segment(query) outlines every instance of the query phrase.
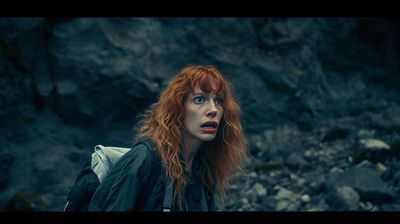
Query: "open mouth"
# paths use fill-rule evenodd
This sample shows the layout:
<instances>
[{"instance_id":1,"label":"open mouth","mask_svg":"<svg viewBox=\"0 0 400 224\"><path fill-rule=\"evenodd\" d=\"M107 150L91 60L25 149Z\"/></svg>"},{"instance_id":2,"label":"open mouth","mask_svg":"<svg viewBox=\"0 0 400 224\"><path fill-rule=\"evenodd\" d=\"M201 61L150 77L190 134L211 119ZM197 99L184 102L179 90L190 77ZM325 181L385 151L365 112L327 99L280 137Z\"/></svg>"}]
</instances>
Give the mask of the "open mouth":
<instances>
[{"instance_id":1,"label":"open mouth","mask_svg":"<svg viewBox=\"0 0 400 224\"><path fill-rule=\"evenodd\" d=\"M204 123L200 126L203 131L208 132L215 132L217 131L218 123L214 121L209 121Z\"/></svg>"}]
</instances>

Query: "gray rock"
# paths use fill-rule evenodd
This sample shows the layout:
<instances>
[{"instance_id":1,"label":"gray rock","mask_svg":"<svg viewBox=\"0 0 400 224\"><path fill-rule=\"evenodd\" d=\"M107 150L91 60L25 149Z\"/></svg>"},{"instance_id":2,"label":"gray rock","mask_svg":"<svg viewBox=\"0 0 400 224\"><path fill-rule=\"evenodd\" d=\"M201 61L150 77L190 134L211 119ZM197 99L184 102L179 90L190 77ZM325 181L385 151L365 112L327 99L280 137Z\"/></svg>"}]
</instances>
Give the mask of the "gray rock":
<instances>
[{"instance_id":1,"label":"gray rock","mask_svg":"<svg viewBox=\"0 0 400 224\"><path fill-rule=\"evenodd\" d=\"M301 196L301 201L305 203L308 203L311 199L309 195L306 194Z\"/></svg>"},{"instance_id":2,"label":"gray rock","mask_svg":"<svg viewBox=\"0 0 400 224\"><path fill-rule=\"evenodd\" d=\"M319 175L308 177L311 179L309 180L310 184L309 185L313 193L318 194L325 191L326 185L325 180L325 176L324 176L321 174Z\"/></svg>"},{"instance_id":3,"label":"gray rock","mask_svg":"<svg viewBox=\"0 0 400 224\"><path fill-rule=\"evenodd\" d=\"M395 197L395 193L389 189L387 185L381 180L379 172L373 169L367 168L353 167L349 169L344 173L338 176L332 175L328 175L327 182L328 190L335 192L337 188L347 186L355 189L360 196L361 200L371 201L371 202L380 204L389 202L393 201Z\"/></svg>"},{"instance_id":4,"label":"gray rock","mask_svg":"<svg viewBox=\"0 0 400 224\"><path fill-rule=\"evenodd\" d=\"M330 171L329 175L332 177L338 177L344 174L344 170L337 167L333 167Z\"/></svg>"},{"instance_id":5,"label":"gray rock","mask_svg":"<svg viewBox=\"0 0 400 224\"><path fill-rule=\"evenodd\" d=\"M77 93L78 87L76 84L70 81L62 81L57 84L57 91L61 96L68 95L72 95Z\"/></svg>"},{"instance_id":6,"label":"gray rock","mask_svg":"<svg viewBox=\"0 0 400 224\"><path fill-rule=\"evenodd\" d=\"M398 115L400 112L400 105L396 104L392 104L383 111L383 112L372 115L373 114L370 115L371 123L374 127L386 130L400 130L400 119Z\"/></svg>"},{"instance_id":7,"label":"gray rock","mask_svg":"<svg viewBox=\"0 0 400 224\"><path fill-rule=\"evenodd\" d=\"M286 211L299 211L301 207L301 202L299 201L292 201L286 209Z\"/></svg>"},{"instance_id":8,"label":"gray rock","mask_svg":"<svg viewBox=\"0 0 400 224\"><path fill-rule=\"evenodd\" d=\"M276 211L287 211L287 210L289 207L291 203L289 200L281 200L277 202L276 206L275 210L276 208Z\"/></svg>"},{"instance_id":9,"label":"gray rock","mask_svg":"<svg viewBox=\"0 0 400 224\"><path fill-rule=\"evenodd\" d=\"M375 134L375 131L373 130L368 130L362 129L357 133L357 137L360 139L370 139L374 138Z\"/></svg>"},{"instance_id":10,"label":"gray rock","mask_svg":"<svg viewBox=\"0 0 400 224\"><path fill-rule=\"evenodd\" d=\"M282 187L280 187L278 192L275 197L275 198L277 201L285 199L292 200L294 199L295 195L292 191L289 190Z\"/></svg>"},{"instance_id":11,"label":"gray rock","mask_svg":"<svg viewBox=\"0 0 400 224\"><path fill-rule=\"evenodd\" d=\"M333 196L331 200L335 201L334 202L335 207L339 210L352 211L358 210L358 205L360 198L358 194L355 190L350 187L344 186L336 188L335 194Z\"/></svg>"},{"instance_id":12,"label":"gray rock","mask_svg":"<svg viewBox=\"0 0 400 224\"><path fill-rule=\"evenodd\" d=\"M393 175L393 179L396 184L400 184L400 171L396 171Z\"/></svg>"},{"instance_id":13,"label":"gray rock","mask_svg":"<svg viewBox=\"0 0 400 224\"><path fill-rule=\"evenodd\" d=\"M319 212L324 211L330 211L330 207L329 206L324 199L320 200L319 200L317 204L311 204L307 205L307 207L306 211L310 211L315 212L315 211Z\"/></svg>"},{"instance_id":14,"label":"gray rock","mask_svg":"<svg viewBox=\"0 0 400 224\"><path fill-rule=\"evenodd\" d=\"M374 163L373 165L370 161L366 160L364 160L355 166L358 166L356 167L365 168L372 168L374 167Z\"/></svg>"},{"instance_id":15,"label":"gray rock","mask_svg":"<svg viewBox=\"0 0 400 224\"><path fill-rule=\"evenodd\" d=\"M277 206L276 200L272 196L268 196L263 198L261 203L265 208L266 209L262 211L275 211Z\"/></svg>"},{"instance_id":16,"label":"gray rock","mask_svg":"<svg viewBox=\"0 0 400 224\"><path fill-rule=\"evenodd\" d=\"M389 158L393 156L393 150L390 150L390 146L386 143L378 139L360 139L358 147L353 154L352 157L355 163L358 163L364 160L368 160L375 163L382 162Z\"/></svg>"},{"instance_id":17,"label":"gray rock","mask_svg":"<svg viewBox=\"0 0 400 224\"><path fill-rule=\"evenodd\" d=\"M292 153L286 158L285 163L285 164L294 169L306 167L308 164L308 162L298 153Z\"/></svg>"},{"instance_id":18,"label":"gray rock","mask_svg":"<svg viewBox=\"0 0 400 224\"><path fill-rule=\"evenodd\" d=\"M361 209L361 210L366 211L377 211L379 210L379 206L378 208L377 206L372 204L371 202L367 201L368 202L363 203L365 202L361 202L360 201L359 206Z\"/></svg>"},{"instance_id":19,"label":"gray rock","mask_svg":"<svg viewBox=\"0 0 400 224\"><path fill-rule=\"evenodd\" d=\"M396 212L400 211L400 203L396 202L398 203L382 204L380 207L381 211L391 211Z\"/></svg>"},{"instance_id":20,"label":"gray rock","mask_svg":"<svg viewBox=\"0 0 400 224\"><path fill-rule=\"evenodd\" d=\"M10 173L15 157L11 152L1 152L0 155L0 189L4 189L7 185L11 177L11 171Z\"/></svg>"},{"instance_id":21,"label":"gray rock","mask_svg":"<svg viewBox=\"0 0 400 224\"><path fill-rule=\"evenodd\" d=\"M258 197L263 197L267 196L267 192L268 192L266 188L261 184L259 183L255 183L253 187L253 188L257 194Z\"/></svg>"},{"instance_id":22,"label":"gray rock","mask_svg":"<svg viewBox=\"0 0 400 224\"><path fill-rule=\"evenodd\" d=\"M377 163L375 167L375 168L381 175L386 172L388 168L383 164L381 163Z\"/></svg>"},{"instance_id":23,"label":"gray rock","mask_svg":"<svg viewBox=\"0 0 400 224\"><path fill-rule=\"evenodd\" d=\"M389 150L390 148L390 146L381 140L377 139L361 139L359 142L361 147L373 150Z\"/></svg>"},{"instance_id":24,"label":"gray rock","mask_svg":"<svg viewBox=\"0 0 400 224\"><path fill-rule=\"evenodd\" d=\"M258 198L257 192L256 192L252 189L248 189L244 194L244 195L248 200L251 203L256 203Z\"/></svg>"},{"instance_id":25,"label":"gray rock","mask_svg":"<svg viewBox=\"0 0 400 224\"><path fill-rule=\"evenodd\" d=\"M14 212L29 211L46 211L49 207L49 203L45 200L39 195L35 193L28 192L19 190L17 190L8 201L4 207L5 208L0 208L4 211Z\"/></svg>"}]
</instances>

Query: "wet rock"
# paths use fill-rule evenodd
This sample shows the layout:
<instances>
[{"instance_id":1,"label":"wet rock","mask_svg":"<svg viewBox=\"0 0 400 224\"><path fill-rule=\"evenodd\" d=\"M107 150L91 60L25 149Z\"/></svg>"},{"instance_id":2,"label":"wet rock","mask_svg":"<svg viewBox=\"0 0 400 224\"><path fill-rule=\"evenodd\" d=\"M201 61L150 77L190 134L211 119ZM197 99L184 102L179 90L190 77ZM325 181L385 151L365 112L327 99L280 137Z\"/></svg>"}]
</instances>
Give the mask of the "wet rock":
<instances>
[{"instance_id":1,"label":"wet rock","mask_svg":"<svg viewBox=\"0 0 400 224\"><path fill-rule=\"evenodd\" d=\"M329 175L332 177L338 177L344 174L344 170L336 167L334 167L330 170Z\"/></svg>"},{"instance_id":2,"label":"wet rock","mask_svg":"<svg viewBox=\"0 0 400 224\"><path fill-rule=\"evenodd\" d=\"M390 146L381 140L377 139L362 139L358 142L360 143L360 147L363 148L374 150L389 150L390 148Z\"/></svg>"},{"instance_id":3,"label":"wet rock","mask_svg":"<svg viewBox=\"0 0 400 224\"><path fill-rule=\"evenodd\" d=\"M357 136L360 139L370 139L374 138L375 134L375 131L373 130L368 130L362 129L358 131Z\"/></svg>"},{"instance_id":4,"label":"wet rock","mask_svg":"<svg viewBox=\"0 0 400 224\"><path fill-rule=\"evenodd\" d=\"M305 183L306 183L306 179L302 178L297 178L296 183L296 185L300 187L304 187Z\"/></svg>"},{"instance_id":5,"label":"wet rock","mask_svg":"<svg viewBox=\"0 0 400 224\"><path fill-rule=\"evenodd\" d=\"M342 187L338 187L332 196L331 195L331 200L333 205L335 209L345 211L354 211L358 209L358 205L360 198L357 192L353 189L350 187L344 186Z\"/></svg>"},{"instance_id":6,"label":"wet rock","mask_svg":"<svg viewBox=\"0 0 400 224\"><path fill-rule=\"evenodd\" d=\"M252 189L248 188L244 193L243 195L246 197L248 202L254 204L252 203L257 203L258 197L257 192L256 192Z\"/></svg>"},{"instance_id":7,"label":"wet rock","mask_svg":"<svg viewBox=\"0 0 400 224\"><path fill-rule=\"evenodd\" d=\"M400 113L400 105L396 104L393 104L388 107L382 112L377 114L371 115L373 114L370 115L371 123L374 127L379 128L385 130L400 130L400 117L398 116Z\"/></svg>"},{"instance_id":8,"label":"wet rock","mask_svg":"<svg viewBox=\"0 0 400 224\"><path fill-rule=\"evenodd\" d=\"M276 206L276 210L279 211L298 211L301 206L300 196L296 194L289 190L282 187L278 187L278 192L275 196L275 200L277 201Z\"/></svg>"},{"instance_id":9,"label":"wet rock","mask_svg":"<svg viewBox=\"0 0 400 224\"><path fill-rule=\"evenodd\" d=\"M320 199L315 202L311 203L312 204L307 205L306 211L313 211L311 212L319 211L317 212L322 211L330 211L330 207L329 206L326 202L325 199Z\"/></svg>"},{"instance_id":10,"label":"wet rock","mask_svg":"<svg viewBox=\"0 0 400 224\"><path fill-rule=\"evenodd\" d=\"M313 193L318 194L325 191L326 186L325 181L325 177L323 175L319 175L311 178L313 179L309 181L311 181L310 186L312 194Z\"/></svg>"},{"instance_id":11,"label":"wet rock","mask_svg":"<svg viewBox=\"0 0 400 224\"><path fill-rule=\"evenodd\" d=\"M269 197L264 197L261 202L261 203L265 208L265 210L260 210L263 211L275 211L277 206L276 200L271 196L267 196Z\"/></svg>"},{"instance_id":12,"label":"wet rock","mask_svg":"<svg viewBox=\"0 0 400 224\"><path fill-rule=\"evenodd\" d=\"M394 202L396 203L384 204L380 205L380 210L383 211L391 211L396 212L400 211L400 202L398 201Z\"/></svg>"},{"instance_id":13,"label":"wet rock","mask_svg":"<svg viewBox=\"0 0 400 224\"><path fill-rule=\"evenodd\" d=\"M256 192L258 197L263 197L267 196L267 190L263 185L259 183L255 183L253 187L254 191Z\"/></svg>"},{"instance_id":14,"label":"wet rock","mask_svg":"<svg viewBox=\"0 0 400 224\"><path fill-rule=\"evenodd\" d=\"M374 163L380 162L384 162L387 158L390 158L393 154L392 150L390 150L390 146L386 143L378 139L362 139L359 141L359 145L355 152L353 153L352 157L355 163L358 163L364 160L368 160Z\"/></svg>"},{"instance_id":15,"label":"wet rock","mask_svg":"<svg viewBox=\"0 0 400 224\"><path fill-rule=\"evenodd\" d=\"M285 200L287 199L283 200L281 200L277 202L276 207L276 211L298 211L301 206L301 203L298 201Z\"/></svg>"},{"instance_id":16,"label":"wet rock","mask_svg":"<svg viewBox=\"0 0 400 224\"><path fill-rule=\"evenodd\" d=\"M376 170L381 174L385 173L387 171L387 167L381 163L379 162L378 162L375 167Z\"/></svg>"},{"instance_id":17,"label":"wet rock","mask_svg":"<svg viewBox=\"0 0 400 224\"><path fill-rule=\"evenodd\" d=\"M331 141L339 139L343 139L347 137L349 134L350 130L348 128L344 127L335 127L331 129L322 137L322 141Z\"/></svg>"},{"instance_id":18,"label":"wet rock","mask_svg":"<svg viewBox=\"0 0 400 224\"><path fill-rule=\"evenodd\" d=\"M391 150L392 148L393 155L398 161L400 157L400 140L398 139L395 140L393 140L390 144Z\"/></svg>"},{"instance_id":19,"label":"wet rock","mask_svg":"<svg viewBox=\"0 0 400 224\"><path fill-rule=\"evenodd\" d=\"M293 152L295 153L292 153L286 158L285 163L288 166L293 169L303 168L307 166L308 164L308 163L299 153Z\"/></svg>"},{"instance_id":20,"label":"wet rock","mask_svg":"<svg viewBox=\"0 0 400 224\"><path fill-rule=\"evenodd\" d=\"M3 209L5 211L44 211L49 208L48 207L48 202L47 202L39 195L34 193L30 193L25 191L16 191L8 201Z\"/></svg>"},{"instance_id":21,"label":"wet rock","mask_svg":"<svg viewBox=\"0 0 400 224\"><path fill-rule=\"evenodd\" d=\"M381 175L385 173L388 169L385 165L379 162L375 164L372 163L367 160L365 160L360 163L356 165L356 167L365 168L375 169L375 170L379 172L380 175L381 173Z\"/></svg>"},{"instance_id":22,"label":"wet rock","mask_svg":"<svg viewBox=\"0 0 400 224\"><path fill-rule=\"evenodd\" d=\"M286 199L290 200L294 199L295 195L292 191L289 190L282 187L279 187L278 189L278 193L276 194L275 199L278 200Z\"/></svg>"},{"instance_id":23,"label":"wet rock","mask_svg":"<svg viewBox=\"0 0 400 224\"><path fill-rule=\"evenodd\" d=\"M264 139L262 135L250 135L249 137L248 135L249 143L250 143L249 146L250 152L252 155L256 155L259 153L264 151L268 149L268 146L266 145L265 138Z\"/></svg>"},{"instance_id":24,"label":"wet rock","mask_svg":"<svg viewBox=\"0 0 400 224\"><path fill-rule=\"evenodd\" d=\"M259 163L255 164L255 166L254 170L257 172L267 173L271 173L271 171L278 170L280 170L284 168L285 167L282 161L277 161L273 160L275 161L271 161L263 163Z\"/></svg>"},{"instance_id":25,"label":"wet rock","mask_svg":"<svg viewBox=\"0 0 400 224\"><path fill-rule=\"evenodd\" d=\"M72 162L81 162L79 161L70 161L67 156L76 150L73 146L63 145L53 146L55 145L44 145L40 154L35 154L32 158L32 168L36 176L38 181L38 185L44 187L42 190L51 188L53 184L65 183L66 184L72 184L72 180L76 175L80 168ZM62 166L59 165L62 164Z\"/></svg>"},{"instance_id":26,"label":"wet rock","mask_svg":"<svg viewBox=\"0 0 400 224\"><path fill-rule=\"evenodd\" d=\"M366 160L364 160L355 166L358 166L356 167L365 168L372 168L374 167L374 163L373 165L370 161Z\"/></svg>"},{"instance_id":27,"label":"wet rock","mask_svg":"<svg viewBox=\"0 0 400 224\"><path fill-rule=\"evenodd\" d=\"M347 186L355 189L360 196L361 200L369 201L380 204L389 202L393 201L395 197L395 193L389 189L387 185L381 180L379 172L373 169L368 168L352 167L346 171L342 174L337 176L333 175L328 175L327 180L327 184L329 192L336 192L339 187Z\"/></svg>"},{"instance_id":28,"label":"wet rock","mask_svg":"<svg viewBox=\"0 0 400 224\"><path fill-rule=\"evenodd\" d=\"M379 209L379 207L375 205L374 206L371 202L367 201L368 202L363 203L365 202L360 202L359 205L360 209L364 211L378 211Z\"/></svg>"},{"instance_id":29,"label":"wet rock","mask_svg":"<svg viewBox=\"0 0 400 224\"><path fill-rule=\"evenodd\" d=\"M10 152L1 152L0 155L0 190L6 187L11 177L11 168L15 158Z\"/></svg>"},{"instance_id":30,"label":"wet rock","mask_svg":"<svg viewBox=\"0 0 400 224\"><path fill-rule=\"evenodd\" d=\"M306 194L301 196L301 201L305 203L308 203L310 200L311 199L309 195Z\"/></svg>"},{"instance_id":31,"label":"wet rock","mask_svg":"<svg viewBox=\"0 0 400 224\"><path fill-rule=\"evenodd\" d=\"M396 185L399 185L400 183L400 171L396 171L393 175L393 180Z\"/></svg>"}]
</instances>

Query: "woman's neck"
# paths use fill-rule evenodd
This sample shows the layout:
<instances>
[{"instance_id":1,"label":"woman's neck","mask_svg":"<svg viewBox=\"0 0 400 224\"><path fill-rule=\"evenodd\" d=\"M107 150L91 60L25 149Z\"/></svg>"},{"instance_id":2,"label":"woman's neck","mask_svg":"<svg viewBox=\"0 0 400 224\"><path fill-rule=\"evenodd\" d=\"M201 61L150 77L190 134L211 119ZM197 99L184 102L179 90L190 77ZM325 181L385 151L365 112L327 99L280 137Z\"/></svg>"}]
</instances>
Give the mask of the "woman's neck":
<instances>
[{"instance_id":1,"label":"woman's neck","mask_svg":"<svg viewBox=\"0 0 400 224\"><path fill-rule=\"evenodd\" d=\"M186 171L190 171L192 166L192 163L196 155L202 144L202 141L199 140L189 135L185 132L183 132L183 155L185 160L186 166Z\"/></svg>"}]
</instances>

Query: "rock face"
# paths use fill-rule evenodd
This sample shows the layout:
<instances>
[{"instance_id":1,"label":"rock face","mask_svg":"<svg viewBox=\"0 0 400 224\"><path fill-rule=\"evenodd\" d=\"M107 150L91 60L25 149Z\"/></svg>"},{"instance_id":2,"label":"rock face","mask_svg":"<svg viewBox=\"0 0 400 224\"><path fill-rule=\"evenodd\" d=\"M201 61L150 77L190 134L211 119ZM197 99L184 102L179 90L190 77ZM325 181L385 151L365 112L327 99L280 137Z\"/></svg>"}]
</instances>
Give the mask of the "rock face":
<instances>
[{"instance_id":1,"label":"rock face","mask_svg":"<svg viewBox=\"0 0 400 224\"><path fill-rule=\"evenodd\" d=\"M305 210L310 211L333 210L396 210L399 206L399 176L396 172L400 153L399 120L400 107L399 44L399 21L387 19L319 18L86 18L80 19L4 18L0 20L0 152L1 156L0 197L0 210L61 210L70 186L85 157L89 155L96 144L123 146L130 146L138 116L155 101L168 80L187 64L210 64L216 66L235 87L235 94L241 105L243 125L249 140L249 149L255 162L248 164L247 176L235 176L232 181L231 195L220 210L271 210L288 211ZM355 180L371 173L380 184L375 183L372 190L347 182L342 175ZM346 183L339 186L330 185L328 179L334 169L338 178L344 178ZM362 169L357 165L363 161L369 161L374 171ZM371 139L381 147L370 147Z\"/></svg>"},{"instance_id":2,"label":"rock face","mask_svg":"<svg viewBox=\"0 0 400 224\"><path fill-rule=\"evenodd\" d=\"M335 176L330 175L327 179L327 183L328 187L334 189L334 191L343 191L342 187L348 187L356 190L362 199L372 202L381 204L385 203L389 203L393 201L395 197L395 193L387 187L385 183L381 180L379 172L375 170L369 168L359 167L350 167L345 173Z\"/></svg>"}]
</instances>

